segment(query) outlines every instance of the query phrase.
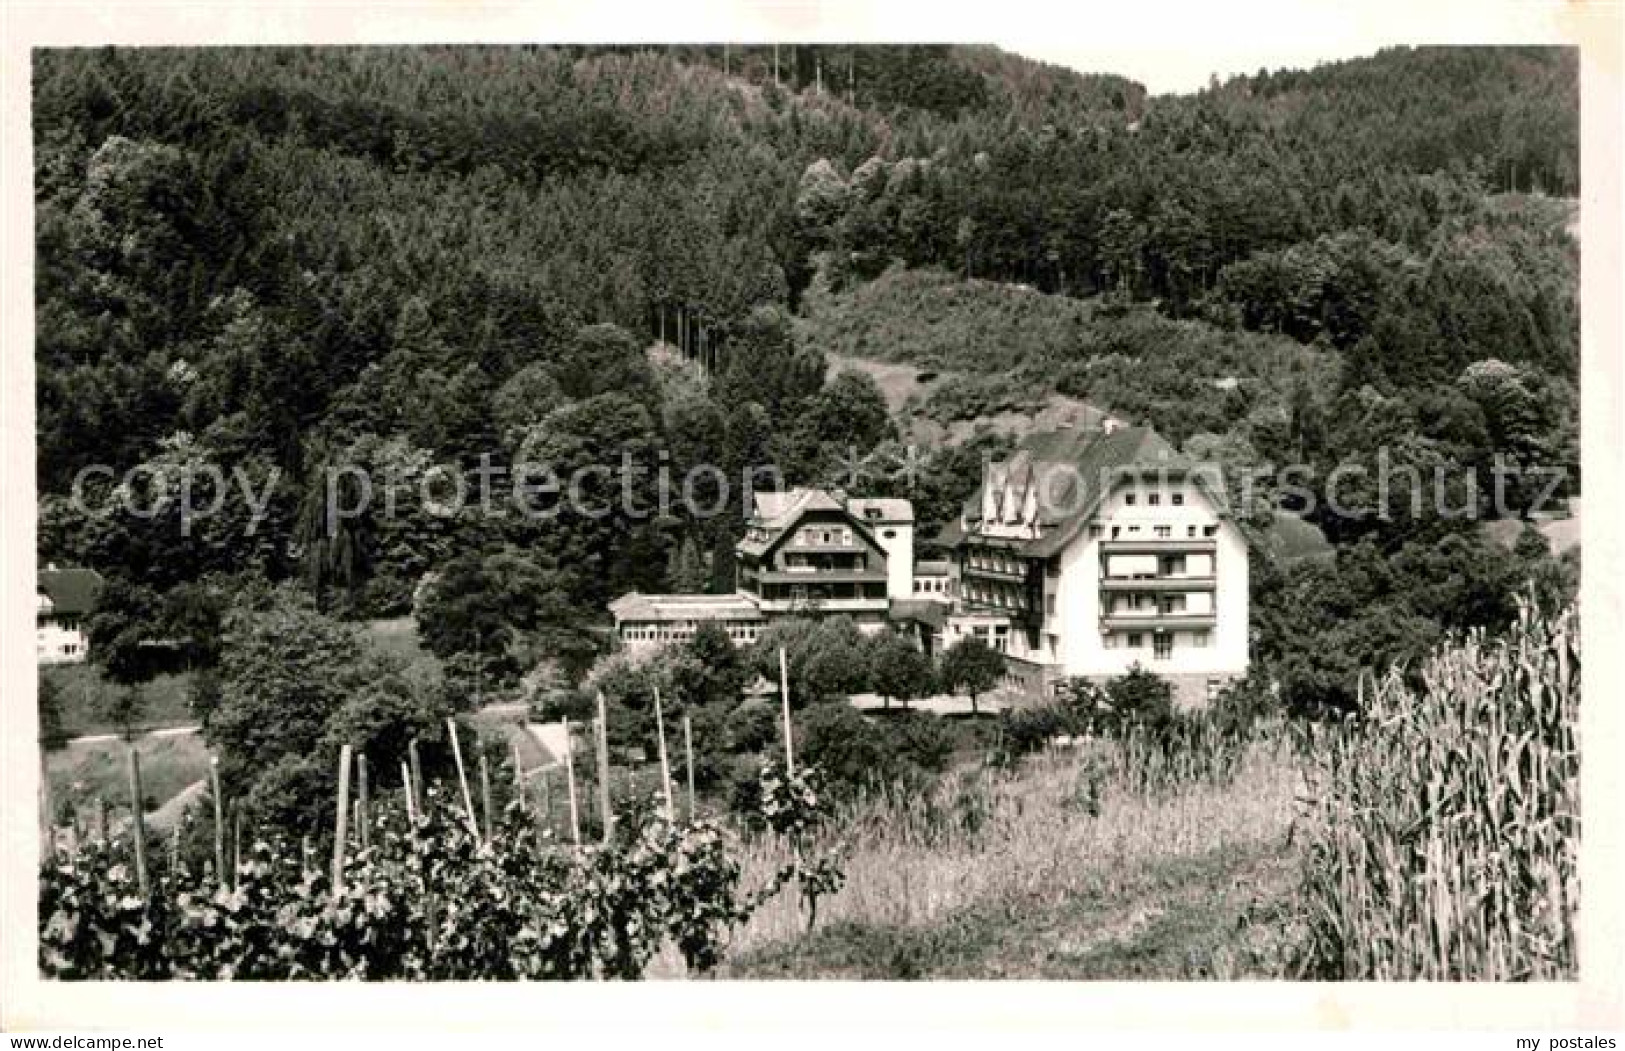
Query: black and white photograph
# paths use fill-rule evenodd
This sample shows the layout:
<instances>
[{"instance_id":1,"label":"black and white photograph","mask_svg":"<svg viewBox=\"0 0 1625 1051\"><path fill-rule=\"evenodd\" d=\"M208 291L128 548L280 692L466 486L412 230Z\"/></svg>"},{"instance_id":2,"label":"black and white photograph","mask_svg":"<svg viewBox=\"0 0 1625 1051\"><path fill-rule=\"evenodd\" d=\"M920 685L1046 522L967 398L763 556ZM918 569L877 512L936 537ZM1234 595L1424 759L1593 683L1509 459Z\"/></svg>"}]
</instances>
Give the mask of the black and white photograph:
<instances>
[{"instance_id":1,"label":"black and white photograph","mask_svg":"<svg viewBox=\"0 0 1625 1051\"><path fill-rule=\"evenodd\" d=\"M9 795L8 876L31 901L30 978L71 996L75 983L862 982L1000 980L1078 983L1580 983L1588 960L1581 920L1602 890L1581 860L1582 517L1589 504L1582 458L1582 42L1321 44L1246 67L1216 47L1161 66L982 38L940 41L921 15L919 40L425 41L32 45L22 108L30 214L20 218L33 349L9 342L7 456L20 464L8 533L7 763L37 791ZM1592 1017L1619 1028L1617 990Z\"/></svg>"}]
</instances>

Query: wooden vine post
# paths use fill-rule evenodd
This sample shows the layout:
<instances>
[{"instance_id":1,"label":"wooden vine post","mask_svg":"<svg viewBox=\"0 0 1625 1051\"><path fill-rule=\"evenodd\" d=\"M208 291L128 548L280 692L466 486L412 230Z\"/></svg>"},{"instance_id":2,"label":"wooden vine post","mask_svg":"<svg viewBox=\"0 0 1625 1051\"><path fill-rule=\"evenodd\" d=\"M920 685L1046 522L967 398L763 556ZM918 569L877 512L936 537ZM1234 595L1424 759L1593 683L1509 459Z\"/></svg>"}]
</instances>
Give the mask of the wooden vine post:
<instances>
[{"instance_id":1,"label":"wooden vine post","mask_svg":"<svg viewBox=\"0 0 1625 1051\"><path fill-rule=\"evenodd\" d=\"M675 809L671 775L666 738L664 728L661 698L657 687L653 691L657 730L658 750L664 796L666 820L671 823L675 823Z\"/></svg>"},{"instance_id":2,"label":"wooden vine post","mask_svg":"<svg viewBox=\"0 0 1625 1051\"><path fill-rule=\"evenodd\" d=\"M217 881L223 886L227 885L227 874L225 864L225 840L222 793L219 772L219 756L210 756L210 777L213 800L214 830L214 849Z\"/></svg>"},{"instance_id":3,"label":"wooden vine post","mask_svg":"<svg viewBox=\"0 0 1625 1051\"><path fill-rule=\"evenodd\" d=\"M370 789L369 766L365 752L357 755L358 789L358 828L360 849L365 850L370 847Z\"/></svg>"},{"instance_id":4,"label":"wooden vine post","mask_svg":"<svg viewBox=\"0 0 1625 1051\"><path fill-rule=\"evenodd\" d=\"M576 783L573 773L573 739L568 718L562 720L565 733L565 748L564 761L567 784L569 815L572 838L575 845L580 847L581 839Z\"/></svg>"},{"instance_id":5,"label":"wooden vine post","mask_svg":"<svg viewBox=\"0 0 1625 1051\"><path fill-rule=\"evenodd\" d=\"M690 821L694 820L696 813L696 802L694 758L690 717L685 713L683 723L686 767L686 776L688 796L688 812Z\"/></svg>"},{"instance_id":6,"label":"wooden vine post","mask_svg":"<svg viewBox=\"0 0 1625 1051\"><path fill-rule=\"evenodd\" d=\"M342 893L344 884L344 866L350 807L350 774L352 762L352 748L348 743L342 746L339 760L338 785L339 790L336 808L336 821L333 851L331 880L335 899Z\"/></svg>"},{"instance_id":7,"label":"wooden vine post","mask_svg":"<svg viewBox=\"0 0 1625 1051\"><path fill-rule=\"evenodd\" d=\"M407 761L402 760L400 764L404 799L406 811L409 821L409 826L415 828L416 824L416 809L414 797L413 779Z\"/></svg>"},{"instance_id":8,"label":"wooden vine post","mask_svg":"<svg viewBox=\"0 0 1625 1051\"><path fill-rule=\"evenodd\" d=\"M544 766L538 771L537 775L539 798L537 806L539 827L545 830L551 829L553 816L552 795L550 788L550 780L551 770Z\"/></svg>"},{"instance_id":9,"label":"wooden vine post","mask_svg":"<svg viewBox=\"0 0 1625 1051\"><path fill-rule=\"evenodd\" d=\"M785 649L781 646L779 651L780 678L783 719L783 740L786 762L786 773L793 776L794 770L790 698L788 683L787 662Z\"/></svg>"},{"instance_id":10,"label":"wooden vine post","mask_svg":"<svg viewBox=\"0 0 1625 1051\"><path fill-rule=\"evenodd\" d=\"M476 737L476 746L479 750L478 755L479 776L481 792L481 812L483 819L484 835L487 840L491 839L493 835L493 822L491 788L486 750L480 746Z\"/></svg>"},{"instance_id":11,"label":"wooden vine post","mask_svg":"<svg viewBox=\"0 0 1625 1051\"><path fill-rule=\"evenodd\" d=\"M146 856L144 808L139 758L133 740L129 744L128 761L131 798L133 844L138 888L144 898L148 893L148 881Z\"/></svg>"},{"instance_id":12,"label":"wooden vine post","mask_svg":"<svg viewBox=\"0 0 1625 1051\"><path fill-rule=\"evenodd\" d=\"M424 785L417 738L409 741L410 778L409 783L411 787L412 799L415 808L421 811L422 807Z\"/></svg>"},{"instance_id":13,"label":"wooden vine post","mask_svg":"<svg viewBox=\"0 0 1625 1051\"><path fill-rule=\"evenodd\" d=\"M448 717L447 721L454 757L468 822L477 844L480 840L480 831L474 808L472 797L460 748L459 736L454 719Z\"/></svg>"},{"instance_id":14,"label":"wooden vine post","mask_svg":"<svg viewBox=\"0 0 1625 1051\"><path fill-rule=\"evenodd\" d=\"M514 775L514 796L522 813L529 811L527 796L520 751L517 740L510 740Z\"/></svg>"},{"instance_id":15,"label":"wooden vine post","mask_svg":"<svg viewBox=\"0 0 1625 1051\"><path fill-rule=\"evenodd\" d=\"M602 841L606 844L610 843L613 833L614 819L611 806L609 758L607 740L607 723L606 702L601 690L597 695L597 760L599 779L599 801L602 829Z\"/></svg>"},{"instance_id":16,"label":"wooden vine post","mask_svg":"<svg viewBox=\"0 0 1625 1051\"><path fill-rule=\"evenodd\" d=\"M42 745L39 749L39 786L38 793L40 832L42 845L46 861L53 861L55 856L55 831L46 748Z\"/></svg>"}]
</instances>

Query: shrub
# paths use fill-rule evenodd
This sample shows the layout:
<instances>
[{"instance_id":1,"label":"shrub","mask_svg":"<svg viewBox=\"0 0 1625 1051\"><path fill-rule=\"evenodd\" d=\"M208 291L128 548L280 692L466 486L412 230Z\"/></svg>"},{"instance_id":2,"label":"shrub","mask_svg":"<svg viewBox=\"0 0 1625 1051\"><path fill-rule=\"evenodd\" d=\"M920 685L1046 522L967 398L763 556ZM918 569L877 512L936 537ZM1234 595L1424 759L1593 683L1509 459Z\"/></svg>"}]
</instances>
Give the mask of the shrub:
<instances>
[{"instance_id":1,"label":"shrub","mask_svg":"<svg viewBox=\"0 0 1625 1051\"><path fill-rule=\"evenodd\" d=\"M801 713L796 730L796 749L799 757L822 768L832 791L847 795L862 785L889 782L899 771L898 756L886 732L855 709L845 704L817 705Z\"/></svg>"},{"instance_id":2,"label":"shrub","mask_svg":"<svg viewBox=\"0 0 1625 1051\"><path fill-rule=\"evenodd\" d=\"M1111 715L1110 731L1122 733L1134 727L1158 731L1170 727L1176 717L1172 703L1172 687L1167 681L1135 664L1126 674L1113 678L1106 684L1105 692Z\"/></svg>"},{"instance_id":3,"label":"shrub","mask_svg":"<svg viewBox=\"0 0 1625 1051\"><path fill-rule=\"evenodd\" d=\"M735 754L762 751L777 744L782 732L780 707L760 700L746 702L734 710L728 724L727 745L729 752ZM831 707L846 707L839 705Z\"/></svg>"},{"instance_id":4,"label":"shrub","mask_svg":"<svg viewBox=\"0 0 1625 1051\"><path fill-rule=\"evenodd\" d=\"M1058 736L1069 733L1075 724L1065 706L1052 702L1030 707L1004 711L1001 715L1000 743L997 757L1000 762L1007 763L1021 756L1042 750L1046 744Z\"/></svg>"},{"instance_id":5,"label":"shrub","mask_svg":"<svg viewBox=\"0 0 1625 1051\"><path fill-rule=\"evenodd\" d=\"M956 736L941 717L928 713L911 712L887 719L882 723L888 742L899 760L925 772L938 773L945 770L956 748Z\"/></svg>"}]
</instances>

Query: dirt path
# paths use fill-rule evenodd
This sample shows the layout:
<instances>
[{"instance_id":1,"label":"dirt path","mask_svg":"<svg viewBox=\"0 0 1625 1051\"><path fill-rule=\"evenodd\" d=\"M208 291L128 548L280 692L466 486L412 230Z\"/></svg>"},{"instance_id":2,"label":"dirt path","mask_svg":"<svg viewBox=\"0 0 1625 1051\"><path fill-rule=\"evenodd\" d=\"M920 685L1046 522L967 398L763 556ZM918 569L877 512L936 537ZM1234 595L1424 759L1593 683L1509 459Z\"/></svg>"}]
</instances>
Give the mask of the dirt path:
<instances>
[{"instance_id":1,"label":"dirt path","mask_svg":"<svg viewBox=\"0 0 1625 1051\"><path fill-rule=\"evenodd\" d=\"M188 735L200 732L201 727L197 725L189 725L154 729L137 733L135 737L164 737ZM104 733L70 738L65 743L68 748L77 745L89 745L123 740L124 735L117 733Z\"/></svg>"},{"instance_id":2,"label":"dirt path","mask_svg":"<svg viewBox=\"0 0 1625 1051\"><path fill-rule=\"evenodd\" d=\"M988 903L924 928L845 923L826 927L807 937L758 951L727 963L724 978L867 979L991 979L1094 980L1280 978L1289 965L1289 948L1296 933L1291 901L1298 860L1291 851L1271 850L1191 859L1161 866L1138 881L1132 894L1111 899L1085 894L1051 906L1027 907L1018 902Z\"/></svg>"}]
</instances>

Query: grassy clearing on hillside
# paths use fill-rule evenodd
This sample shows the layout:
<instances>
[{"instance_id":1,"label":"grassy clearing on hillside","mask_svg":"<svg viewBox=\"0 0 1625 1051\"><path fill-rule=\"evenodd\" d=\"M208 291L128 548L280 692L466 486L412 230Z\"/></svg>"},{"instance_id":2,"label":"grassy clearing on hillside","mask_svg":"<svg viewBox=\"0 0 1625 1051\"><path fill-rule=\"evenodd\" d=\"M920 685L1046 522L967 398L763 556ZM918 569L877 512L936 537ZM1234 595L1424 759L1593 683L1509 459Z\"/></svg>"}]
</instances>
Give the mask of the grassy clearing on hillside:
<instances>
[{"instance_id":1,"label":"grassy clearing on hillside","mask_svg":"<svg viewBox=\"0 0 1625 1051\"><path fill-rule=\"evenodd\" d=\"M121 740L70 745L47 756L46 771L54 808L59 816L77 809L82 819L90 821L98 796L107 802L110 813L128 812L129 792L127 745ZM140 759L143 791L148 811L155 810L193 782L208 777L209 753L200 735L194 733L136 738L135 746Z\"/></svg>"},{"instance_id":2,"label":"grassy clearing on hillside","mask_svg":"<svg viewBox=\"0 0 1625 1051\"><path fill-rule=\"evenodd\" d=\"M1090 302L1045 294L994 281L967 279L942 271L897 269L835 295L808 292L804 318L798 321L798 336L827 353L913 365L919 368L977 373L1009 373L1039 361L1072 356L1092 322L1095 311Z\"/></svg>"},{"instance_id":3,"label":"grassy clearing on hillside","mask_svg":"<svg viewBox=\"0 0 1625 1051\"><path fill-rule=\"evenodd\" d=\"M438 677L441 672L440 661L423 647L414 617L409 616L367 621L362 628L362 638L376 649L399 658L404 662L409 677L418 682L427 682Z\"/></svg>"},{"instance_id":4,"label":"grassy clearing on hillside","mask_svg":"<svg viewBox=\"0 0 1625 1051\"><path fill-rule=\"evenodd\" d=\"M1254 746L1228 784L1203 782L1149 795L1132 792L1114 757L1096 752L1035 757L1014 774L970 773L929 795L869 800L836 824L850 840L846 887L819 905L819 928L808 936L804 911L789 895L770 902L736 935L726 973L730 976L837 977L1170 977L1280 973L1282 923L1250 925L1248 920L1278 912L1291 881L1287 843L1300 777L1286 747L1272 742ZM785 857L777 843L758 843L746 855L747 886L762 881Z\"/></svg>"},{"instance_id":5,"label":"grassy clearing on hillside","mask_svg":"<svg viewBox=\"0 0 1625 1051\"><path fill-rule=\"evenodd\" d=\"M1335 550L1318 527L1290 512L1276 511L1273 526L1265 533L1264 541L1269 551L1278 561L1289 562L1301 559L1318 558L1331 559L1335 554Z\"/></svg>"},{"instance_id":6,"label":"grassy clearing on hillside","mask_svg":"<svg viewBox=\"0 0 1625 1051\"><path fill-rule=\"evenodd\" d=\"M57 685L61 704L63 733L69 737L121 732L123 728L110 721L101 714L110 699L120 687L104 679L98 667L92 664L49 666L42 673ZM146 710L136 726L138 730L188 725L197 722L190 709L188 698L192 677L190 672L161 674L143 686Z\"/></svg>"}]
</instances>

